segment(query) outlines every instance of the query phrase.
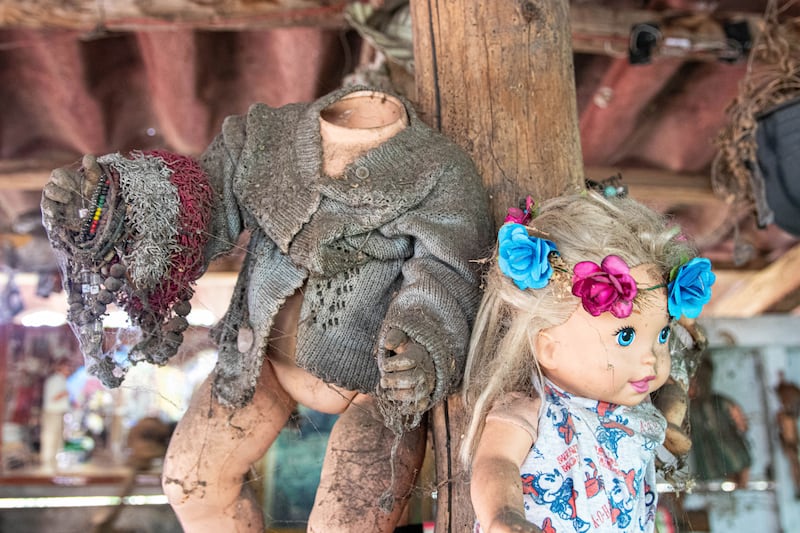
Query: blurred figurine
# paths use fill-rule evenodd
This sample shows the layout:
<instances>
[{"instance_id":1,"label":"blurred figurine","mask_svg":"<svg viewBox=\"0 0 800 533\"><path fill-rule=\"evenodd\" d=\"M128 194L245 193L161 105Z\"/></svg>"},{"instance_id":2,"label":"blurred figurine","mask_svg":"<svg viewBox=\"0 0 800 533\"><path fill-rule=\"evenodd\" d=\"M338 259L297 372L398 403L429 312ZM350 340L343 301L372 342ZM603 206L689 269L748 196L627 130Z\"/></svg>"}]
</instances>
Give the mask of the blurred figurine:
<instances>
[{"instance_id":1,"label":"blurred figurine","mask_svg":"<svg viewBox=\"0 0 800 533\"><path fill-rule=\"evenodd\" d=\"M726 480L735 482L739 486L745 486L749 479L749 470L752 463L752 459L747 440L748 422L743 410L737 403L730 398L717 392L712 388L713 364L708 356L701 361L690 387L690 422L692 430L692 443L694 470L699 480Z\"/></svg>"},{"instance_id":2,"label":"blurred figurine","mask_svg":"<svg viewBox=\"0 0 800 533\"><path fill-rule=\"evenodd\" d=\"M40 443L40 460L42 468L53 471L57 465L57 454L62 449L64 442L64 416L70 409L70 400L67 385L67 378L72 374L72 365L68 359L63 357L56 360L51 367L53 371L45 380L43 390L43 400L41 420Z\"/></svg>"},{"instance_id":3,"label":"blurred figurine","mask_svg":"<svg viewBox=\"0 0 800 533\"><path fill-rule=\"evenodd\" d=\"M780 440L783 451L792 468L792 477L794 484L795 498L800 498L800 439L798 435L798 419L800 415L800 387L786 380L781 372L779 383L775 389L781 404L781 408L777 414L777 420Z\"/></svg>"}]
</instances>

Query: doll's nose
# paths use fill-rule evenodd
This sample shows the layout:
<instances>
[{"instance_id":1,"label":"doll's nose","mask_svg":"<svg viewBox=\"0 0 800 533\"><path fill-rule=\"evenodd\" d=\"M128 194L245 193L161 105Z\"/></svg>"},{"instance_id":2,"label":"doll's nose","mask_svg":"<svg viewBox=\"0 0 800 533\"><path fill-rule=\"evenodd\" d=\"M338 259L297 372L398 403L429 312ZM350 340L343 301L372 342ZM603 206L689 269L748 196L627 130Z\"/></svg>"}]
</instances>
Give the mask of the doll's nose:
<instances>
[{"instance_id":1,"label":"doll's nose","mask_svg":"<svg viewBox=\"0 0 800 533\"><path fill-rule=\"evenodd\" d=\"M671 363L671 358L669 350L666 345L657 345L655 348L646 350L643 359L643 363L647 366L652 367L655 374L659 374L659 370L665 369L669 370Z\"/></svg>"},{"instance_id":2,"label":"doll's nose","mask_svg":"<svg viewBox=\"0 0 800 533\"><path fill-rule=\"evenodd\" d=\"M656 367L655 366L658 360L655 350L651 349L645 349L642 355L642 363L646 366Z\"/></svg>"}]
</instances>

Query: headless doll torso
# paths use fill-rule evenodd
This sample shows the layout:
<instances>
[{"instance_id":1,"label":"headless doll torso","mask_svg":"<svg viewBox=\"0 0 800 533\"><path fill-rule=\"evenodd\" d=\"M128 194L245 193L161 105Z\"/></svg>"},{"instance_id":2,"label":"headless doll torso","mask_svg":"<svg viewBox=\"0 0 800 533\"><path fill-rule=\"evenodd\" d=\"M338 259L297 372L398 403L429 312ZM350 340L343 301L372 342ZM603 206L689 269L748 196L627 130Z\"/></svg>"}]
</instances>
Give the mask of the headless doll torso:
<instances>
[{"instance_id":1,"label":"headless doll torso","mask_svg":"<svg viewBox=\"0 0 800 533\"><path fill-rule=\"evenodd\" d=\"M334 180L341 175L349 164L361 155L389 139L409 124L403 105L395 97L370 91L358 91L348 95L322 111L320 121L320 129L323 153L323 173ZM274 370L277 380L290 397L301 404L324 413L337 414L343 412L359 393L327 383L298 366L295 357L297 327L303 298L303 287L286 300L276 317L270 335L267 352L267 360Z\"/></svg>"},{"instance_id":2,"label":"headless doll torso","mask_svg":"<svg viewBox=\"0 0 800 533\"><path fill-rule=\"evenodd\" d=\"M405 432L396 463L397 471L390 471L389 459L393 442L372 396L329 384L296 364L297 333L305 287L301 287L282 304L271 327L264 361L252 401L244 406L232 409L219 403L211 391L213 373L193 396L190 406L173 435L164 465L163 487L185 531L196 533L226 531L264 531L260 505L241 481L251 467L270 447L298 403L321 412L340 415L330 437L331 445L326 453L314 507L309 518L308 532L342 532L355 530L392 531L398 521L424 453L425 428ZM343 97L322 111L319 125L323 149L323 172L334 180L360 155L386 141L409 125L405 109L400 101L385 94L371 91L357 91ZM390 512L376 506L354 507L350 498L340 496L342 486L359 487L359 493L380 495L389 487L396 496ZM359 447L353 440L370 442L369 449L358 452L358 463L354 463L349 451ZM248 339L240 332L240 344L247 344Z\"/></svg>"}]
</instances>

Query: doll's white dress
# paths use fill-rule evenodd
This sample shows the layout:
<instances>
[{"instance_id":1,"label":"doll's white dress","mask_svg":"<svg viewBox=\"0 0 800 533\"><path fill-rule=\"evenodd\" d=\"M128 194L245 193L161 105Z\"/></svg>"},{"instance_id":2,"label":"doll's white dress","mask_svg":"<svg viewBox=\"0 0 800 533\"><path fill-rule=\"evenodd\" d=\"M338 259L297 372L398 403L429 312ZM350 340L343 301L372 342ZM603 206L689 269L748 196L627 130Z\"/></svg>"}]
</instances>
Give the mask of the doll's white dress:
<instances>
[{"instance_id":1,"label":"doll's white dress","mask_svg":"<svg viewBox=\"0 0 800 533\"><path fill-rule=\"evenodd\" d=\"M648 401L634 407L621 406L574 396L546 381L534 444L520 468L526 518L547 533L580 532L654 532L657 500L655 468L655 450L663 442L666 422L660 412Z\"/></svg>"}]
</instances>

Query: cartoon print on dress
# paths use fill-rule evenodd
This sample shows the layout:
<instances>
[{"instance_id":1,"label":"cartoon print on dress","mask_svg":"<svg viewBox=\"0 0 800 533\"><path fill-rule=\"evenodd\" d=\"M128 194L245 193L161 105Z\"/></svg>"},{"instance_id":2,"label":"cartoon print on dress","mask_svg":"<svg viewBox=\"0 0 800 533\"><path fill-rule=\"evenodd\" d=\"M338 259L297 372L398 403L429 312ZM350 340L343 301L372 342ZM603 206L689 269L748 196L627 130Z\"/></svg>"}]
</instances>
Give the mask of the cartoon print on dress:
<instances>
[{"instance_id":1,"label":"cartoon print on dress","mask_svg":"<svg viewBox=\"0 0 800 533\"><path fill-rule=\"evenodd\" d=\"M591 458L584 458L584 461L591 472L587 471L584 472L585 478L585 489L587 498L591 498L602 492L605 488L603 479L601 475L599 475L597 466Z\"/></svg>"},{"instance_id":2,"label":"cartoon print on dress","mask_svg":"<svg viewBox=\"0 0 800 533\"><path fill-rule=\"evenodd\" d=\"M641 478L643 472L632 469L626 472L621 472L623 478L615 478L609 496L609 500L612 510L612 523L622 528L627 528L631 521L631 516L638 493L636 489L637 483L637 478Z\"/></svg>"},{"instance_id":3,"label":"cartoon print on dress","mask_svg":"<svg viewBox=\"0 0 800 533\"><path fill-rule=\"evenodd\" d=\"M639 527L643 532L648 525L654 523L656 518L656 494L653 490L651 485L645 480L644 483L644 498L647 511L645 516L639 518Z\"/></svg>"},{"instance_id":4,"label":"cartoon print on dress","mask_svg":"<svg viewBox=\"0 0 800 533\"><path fill-rule=\"evenodd\" d=\"M553 424L557 429L559 437L567 444L571 444L576 435L575 425L572 415L566 407L557 407L554 405L549 405L547 411L547 415L553 422Z\"/></svg>"},{"instance_id":5,"label":"cartoon print on dress","mask_svg":"<svg viewBox=\"0 0 800 533\"><path fill-rule=\"evenodd\" d=\"M552 521L548 516L543 522L541 526L542 532L545 533L557 533L557 529L553 526Z\"/></svg>"},{"instance_id":6,"label":"cartoon print on dress","mask_svg":"<svg viewBox=\"0 0 800 533\"><path fill-rule=\"evenodd\" d=\"M546 413L547 417L553 421L553 425L558 429L558 435L563 439L566 444L571 444L576 434L575 425L571 414L567 408L558 402L558 398L564 398L568 400L569 396L549 385L546 385L546 393L553 402L549 405ZM558 405L558 409L554 408Z\"/></svg>"},{"instance_id":7,"label":"cartoon print on dress","mask_svg":"<svg viewBox=\"0 0 800 533\"><path fill-rule=\"evenodd\" d=\"M632 436L635 432L628 426L629 422L628 419L620 416L612 415L600 419L600 424L597 428L597 442L612 453L614 457L618 457L618 442L626 436Z\"/></svg>"},{"instance_id":8,"label":"cartoon print on dress","mask_svg":"<svg viewBox=\"0 0 800 533\"><path fill-rule=\"evenodd\" d=\"M600 417L605 417L612 413L616 409L620 406L620 405L604 401L597 401L597 412Z\"/></svg>"},{"instance_id":9,"label":"cartoon print on dress","mask_svg":"<svg viewBox=\"0 0 800 533\"><path fill-rule=\"evenodd\" d=\"M576 532L584 532L589 530L590 524L578 517L575 504L578 493L574 488L572 478L566 478L556 468L551 472L540 472L536 474L522 474L523 488L523 494L530 497L536 504L549 506L550 510L565 520L572 520Z\"/></svg>"}]
</instances>

